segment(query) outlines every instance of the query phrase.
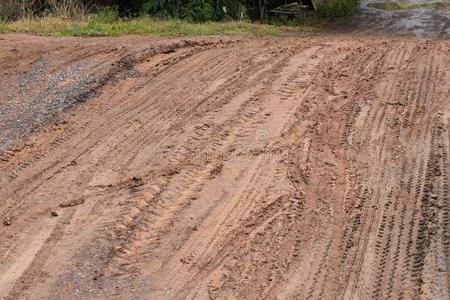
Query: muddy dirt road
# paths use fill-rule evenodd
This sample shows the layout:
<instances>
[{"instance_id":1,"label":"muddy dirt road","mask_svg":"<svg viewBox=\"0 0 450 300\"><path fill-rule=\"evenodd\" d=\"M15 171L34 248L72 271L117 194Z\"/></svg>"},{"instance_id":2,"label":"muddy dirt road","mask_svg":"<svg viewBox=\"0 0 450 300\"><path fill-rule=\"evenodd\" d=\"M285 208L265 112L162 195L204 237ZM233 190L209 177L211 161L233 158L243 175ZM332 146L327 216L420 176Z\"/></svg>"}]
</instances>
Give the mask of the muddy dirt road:
<instances>
[{"instance_id":1,"label":"muddy dirt road","mask_svg":"<svg viewBox=\"0 0 450 300\"><path fill-rule=\"evenodd\" d=\"M0 35L0 217L0 297L7 299L321 299L449 299L450 250L449 195L450 42L412 38L354 37L345 34L279 38L254 38L160 39L139 37L82 39Z\"/></svg>"}]
</instances>

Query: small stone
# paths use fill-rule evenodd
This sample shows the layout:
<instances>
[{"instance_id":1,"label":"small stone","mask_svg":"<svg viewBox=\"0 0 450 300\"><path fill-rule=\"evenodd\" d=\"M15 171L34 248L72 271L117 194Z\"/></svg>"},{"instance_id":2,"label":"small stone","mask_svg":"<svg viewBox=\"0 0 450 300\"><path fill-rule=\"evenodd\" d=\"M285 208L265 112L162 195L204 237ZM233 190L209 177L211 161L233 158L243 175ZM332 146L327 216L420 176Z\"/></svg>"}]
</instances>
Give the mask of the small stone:
<instances>
[{"instance_id":1,"label":"small stone","mask_svg":"<svg viewBox=\"0 0 450 300\"><path fill-rule=\"evenodd\" d=\"M10 226L12 223L12 219L9 217L5 217L3 220L3 225L6 226Z\"/></svg>"},{"instance_id":2,"label":"small stone","mask_svg":"<svg viewBox=\"0 0 450 300\"><path fill-rule=\"evenodd\" d=\"M53 211L50 213L52 217L57 217L60 215L55 211Z\"/></svg>"},{"instance_id":3,"label":"small stone","mask_svg":"<svg viewBox=\"0 0 450 300\"><path fill-rule=\"evenodd\" d=\"M80 198L78 199L72 199L64 202L59 205L60 207L65 208L80 205L84 203L85 201L85 199L84 198Z\"/></svg>"}]
</instances>

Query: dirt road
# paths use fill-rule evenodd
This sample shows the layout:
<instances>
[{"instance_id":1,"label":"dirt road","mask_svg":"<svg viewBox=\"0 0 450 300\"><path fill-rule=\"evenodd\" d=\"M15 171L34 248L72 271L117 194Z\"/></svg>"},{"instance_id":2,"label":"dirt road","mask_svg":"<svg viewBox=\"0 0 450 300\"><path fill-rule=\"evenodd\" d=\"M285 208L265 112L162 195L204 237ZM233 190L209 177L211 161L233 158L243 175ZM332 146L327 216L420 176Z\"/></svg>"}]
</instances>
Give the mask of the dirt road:
<instances>
[{"instance_id":1,"label":"dirt road","mask_svg":"<svg viewBox=\"0 0 450 300\"><path fill-rule=\"evenodd\" d=\"M450 250L449 199L450 42L415 38L357 37L342 34L279 38L255 38L161 39L137 37L85 39L0 35L0 215L0 297L7 299L368 299L449 299Z\"/></svg>"}]
</instances>

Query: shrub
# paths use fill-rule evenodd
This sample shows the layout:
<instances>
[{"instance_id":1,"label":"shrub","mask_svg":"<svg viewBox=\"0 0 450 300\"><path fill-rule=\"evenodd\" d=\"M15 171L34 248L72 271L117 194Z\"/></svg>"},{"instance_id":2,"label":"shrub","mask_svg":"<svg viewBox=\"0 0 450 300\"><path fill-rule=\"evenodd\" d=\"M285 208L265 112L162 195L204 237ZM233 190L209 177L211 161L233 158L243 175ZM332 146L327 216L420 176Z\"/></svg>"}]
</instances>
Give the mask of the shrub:
<instances>
[{"instance_id":1,"label":"shrub","mask_svg":"<svg viewBox=\"0 0 450 300\"><path fill-rule=\"evenodd\" d=\"M49 10L53 15L68 18L79 18L85 16L89 8L83 1L79 0L47 0L47 4L49 8Z\"/></svg>"},{"instance_id":2,"label":"shrub","mask_svg":"<svg viewBox=\"0 0 450 300\"><path fill-rule=\"evenodd\" d=\"M240 1L232 0L220 0L216 1L212 0L145 0L142 7L142 13L148 15L156 16L162 18L179 18L192 21L226 20L229 19L241 19L245 13L245 7Z\"/></svg>"},{"instance_id":3,"label":"shrub","mask_svg":"<svg viewBox=\"0 0 450 300\"><path fill-rule=\"evenodd\" d=\"M29 11L32 1L19 1L21 2L14 0L2 0L4 1L0 1L0 21L9 21L18 19L25 16L25 13Z\"/></svg>"}]
</instances>

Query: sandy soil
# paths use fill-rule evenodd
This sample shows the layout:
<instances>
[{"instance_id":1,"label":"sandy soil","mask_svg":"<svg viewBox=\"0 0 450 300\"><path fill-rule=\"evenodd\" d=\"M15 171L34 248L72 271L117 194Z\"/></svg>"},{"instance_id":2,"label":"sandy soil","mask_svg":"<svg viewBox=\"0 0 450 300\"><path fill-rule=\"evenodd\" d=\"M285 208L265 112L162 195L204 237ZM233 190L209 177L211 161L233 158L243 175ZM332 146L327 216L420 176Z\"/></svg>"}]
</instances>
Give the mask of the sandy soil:
<instances>
[{"instance_id":1,"label":"sandy soil","mask_svg":"<svg viewBox=\"0 0 450 300\"><path fill-rule=\"evenodd\" d=\"M0 297L7 299L336 299L449 299L450 252L449 237L450 42L415 38L366 37L340 34L281 38L238 38L160 39L139 37L82 39L0 35L0 218Z\"/></svg>"}]
</instances>

